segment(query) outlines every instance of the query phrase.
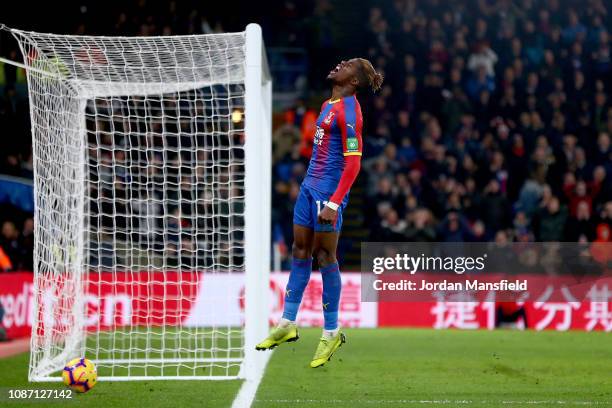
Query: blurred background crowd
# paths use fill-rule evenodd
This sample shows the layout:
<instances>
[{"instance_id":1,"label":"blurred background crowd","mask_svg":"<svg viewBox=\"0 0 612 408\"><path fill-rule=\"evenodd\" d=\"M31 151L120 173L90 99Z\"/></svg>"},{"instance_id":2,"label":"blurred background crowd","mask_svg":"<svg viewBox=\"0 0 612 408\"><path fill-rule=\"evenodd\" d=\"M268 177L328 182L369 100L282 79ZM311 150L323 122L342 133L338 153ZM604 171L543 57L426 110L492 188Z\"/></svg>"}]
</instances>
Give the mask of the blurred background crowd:
<instances>
[{"instance_id":1,"label":"blurred background crowd","mask_svg":"<svg viewBox=\"0 0 612 408\"><path fill-rule=\"evenodd\" d=\"M358 54L368 57L387 77L380 94L360 98L364 114L364 156L362 176L352 194L361 195L359 211L350 213L361 220L346 233L360 236L359 228L367 230L369 241L609 241L612 222L612 151L610 140L612 129L612 106L609 99L612 81L609 10L602 1L571 2L553 1L457 1L450 8L445 1L385 1L368 9L364 21L367 32ZM307 117L307 112L297 120L289 113L274 138L283 148L276 148L276 202L294 202L310 151L309 136L315 116ZM278 218L280 224L290 216L291 204L287 204Z\"/></svg>"},{"instance_id":2,"label":"blurred background crowd","mask_svg":"<svg viewBox=\"0 0 612 408\"><path fill-rule=\"evenodd\" d=\"M340 256L346 265L358 267L360 241L571 241L594 242L609 241L612 222L612 106L609 95L612 88L611 7L603 0L468 0L448 1L387 0L360 2L344 0L272 1L265 11L244 1L238 17L221 5L201 7L196 1L157 3L142 0L125 2L124 12L114 13L94 1L68 2L64 25L51 21L26 21L13 16L6 22L21 28L70 33L144 35L206 33L241 30L252 20L262 24L275 84L273 235L279 255L287 260L292 239L292 211L311 152L313 130L321 102L330 95L324 77L340 58L367 57L387 78L379 94L359 96L364 116L364 153L361 176L352 190L340 247ZM0 174L31 180L32 163L28 105L24 73L9 66L0 66ZM15 269L31 268L32 238L32 211L0 195L1 247ZM14 42L2 41L0 53L14 59L20 58Z\"/></svg>"}]
</instances>

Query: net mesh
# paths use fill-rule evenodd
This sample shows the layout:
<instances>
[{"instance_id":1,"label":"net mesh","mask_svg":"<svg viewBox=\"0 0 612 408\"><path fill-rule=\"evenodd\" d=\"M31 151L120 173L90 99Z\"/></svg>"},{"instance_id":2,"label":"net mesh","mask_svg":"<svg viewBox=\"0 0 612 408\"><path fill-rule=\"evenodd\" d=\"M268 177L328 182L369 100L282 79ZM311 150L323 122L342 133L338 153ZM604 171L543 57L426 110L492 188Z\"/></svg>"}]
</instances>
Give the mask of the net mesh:
<instances>
[{"instance_id":1,"label":"net mesh","mask_svg":"<svg viewBox=\"0 0 612 408\"><path fill-rule=\"evenodd\" d=\"M245 33L191 36L141 38L65 36L13 31L21 46L28 70L33 139L36 199L36 224L34 297L36 302L30 366L30 379L46 379L72 358L85 355L96 363L101 377L200 377L223 378L236 377L242 359L244 338L234 284L244 277L244 125ZM202 282L219 280L202 300ZM223 314L222 323L213 316Z\"/></svg>"}]
</instances>

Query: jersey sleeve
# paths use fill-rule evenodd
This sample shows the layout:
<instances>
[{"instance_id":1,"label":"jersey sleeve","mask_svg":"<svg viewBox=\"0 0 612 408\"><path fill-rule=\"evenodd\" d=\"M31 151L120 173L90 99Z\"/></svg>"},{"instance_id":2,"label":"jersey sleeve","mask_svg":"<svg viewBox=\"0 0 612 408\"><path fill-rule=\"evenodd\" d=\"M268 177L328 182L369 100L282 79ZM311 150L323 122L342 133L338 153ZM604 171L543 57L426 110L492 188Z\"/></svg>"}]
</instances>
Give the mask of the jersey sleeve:
<instances>
[{"instance_id":1,"label":"jersey sleeve","mask_svg":"<svg viewBox=\"0 0 612 408\"><path fill-rule=\"evenodd\" d=\"M340 128L342 137L343 153L344 156L362 156L362 127L363 121L360 107L357 101L354 97L350 97L344 99L340 112L338 124Z\"/></svg>"},{"instance_id":2,"label":"jersey sleeve","mask_svg":"<svg viewBox=\"0 0 612 408\"><path fill-rule=\"evenodd\" d=\"M357 155L349 155L344 157L345 165L338 185L334 193L328 201L334 205L334 210L336 210L352 186L358 175L361 165L361 157Z\"/></svg>"},{"instance_id":3,"label":"jersey sleeve","mask_svg":"<svg viewBox=\"0 0 612 408\"><path fill-rule=\"evenodd\" d=\"M360 170L361 165L362 147L362 121L361 110L355 97L345 98L341 108L338 123L341 130L344 160L344 166L339 183L333 195L330 197L329 202L333 205L332 209L337 209L352 186Z\"/></svg>"}]
</instances>

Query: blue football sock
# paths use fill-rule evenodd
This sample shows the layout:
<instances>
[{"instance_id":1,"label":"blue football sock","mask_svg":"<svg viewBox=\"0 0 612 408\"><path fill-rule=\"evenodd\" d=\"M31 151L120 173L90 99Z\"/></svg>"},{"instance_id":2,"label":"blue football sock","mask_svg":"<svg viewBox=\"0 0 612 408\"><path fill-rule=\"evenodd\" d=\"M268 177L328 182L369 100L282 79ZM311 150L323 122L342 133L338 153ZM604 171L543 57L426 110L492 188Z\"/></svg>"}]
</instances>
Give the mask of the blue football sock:
<instances>
[{"instance_id":1,"label":"blue football sock","mask_svg":"<svg viewBox=\"0 0 612 408\"><path fill-rule=\"evenodd\" d=\"M342 288L339 267L338 263L334 263L321 268L320 268L323 284L323 293L322 297L324 320L324 330L334 330L338 328L338 313L341 290Z\"/></svg>"},{"instance_id":2,"label":"blue football sock","mask_svg":"<svg viewBox=\"0 0 612 408\"><path fill-rule=\"evenodd\" d=\"M309 281L312 268L312 259L295 259L294 257L288 283L286 289L284 309L282 318L295 322L304 291Z\"/></svg>"}]
</instances>

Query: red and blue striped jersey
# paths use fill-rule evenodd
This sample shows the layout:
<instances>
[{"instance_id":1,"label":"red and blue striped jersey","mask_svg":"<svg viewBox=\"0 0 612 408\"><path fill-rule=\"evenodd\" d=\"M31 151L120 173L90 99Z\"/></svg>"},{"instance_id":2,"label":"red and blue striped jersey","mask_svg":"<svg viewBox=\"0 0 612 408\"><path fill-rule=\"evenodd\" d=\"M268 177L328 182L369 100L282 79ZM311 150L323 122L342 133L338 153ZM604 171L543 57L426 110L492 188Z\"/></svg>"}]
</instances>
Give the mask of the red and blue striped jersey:
<instances>
[{"instance_id":1,"label":"red and blue striped jersey","mask_svg":"<svg viewBox=\"0 0 612 408\"><path fill-rule=\"evenodd\" d=\"M332 194L337 188L345 165L344 156L362 156L362 127L363 123L361 109L355 95L335 100L329 100L323 103L316 124L316 130L314 136L313 151L304 184L320 192Z\"/></svg>"}]
</instances>

